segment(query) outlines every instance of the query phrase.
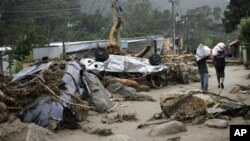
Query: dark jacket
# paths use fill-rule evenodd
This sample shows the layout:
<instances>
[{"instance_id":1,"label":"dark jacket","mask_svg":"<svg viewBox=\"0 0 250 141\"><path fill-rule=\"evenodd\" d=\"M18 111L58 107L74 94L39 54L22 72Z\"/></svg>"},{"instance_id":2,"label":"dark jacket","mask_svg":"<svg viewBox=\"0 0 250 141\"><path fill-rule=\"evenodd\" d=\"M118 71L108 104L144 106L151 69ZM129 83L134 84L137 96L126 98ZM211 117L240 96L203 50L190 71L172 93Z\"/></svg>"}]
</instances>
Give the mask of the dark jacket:
<instances>
[{"instance_id":1,"label":"dark jacket","mask_svg":"<svg viewBox=\"0 0 250 141\"><path fill-rule=\"evenodd\" d=\"M218 52L218 55L214 56L214 59L213 57L215 67L220 68L221 67L225 67L226 63L225 58L225 52L223 51Z\"/></svg>"},{"instance_id":2,"label":"dark jacket","mask_svg":"<svg viewBox=\"0 0 250 141\"><path fill-rule=\"evenodd\" d=\"M199 69L199 74L208 74L208 72L206 60L209 58L207 57L202 59L198 61L197 60L198 71Z\"/></svg>"}]
</instances>

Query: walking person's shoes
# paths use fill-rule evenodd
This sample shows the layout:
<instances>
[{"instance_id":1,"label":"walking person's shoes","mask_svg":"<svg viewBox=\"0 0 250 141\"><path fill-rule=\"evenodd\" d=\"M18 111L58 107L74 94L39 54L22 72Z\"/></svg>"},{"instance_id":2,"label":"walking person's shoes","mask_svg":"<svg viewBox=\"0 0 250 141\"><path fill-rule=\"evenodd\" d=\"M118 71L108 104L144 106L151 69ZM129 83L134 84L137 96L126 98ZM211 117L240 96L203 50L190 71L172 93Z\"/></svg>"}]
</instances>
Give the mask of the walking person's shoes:
<instances>
[{"instance_id":1,"label":"walking person's shoes","mask_svg":"<svg viewBox=\"0 0 250 141\"><path fill-rule=\"evenodd\" d=\"M225 84L221 83L221 88L224 89L224 85Z\"/></svg>"},{"instance_id":2,"label":"walking person's shoes","mask_svg":"<svg viewBox=\"0 0 250 141\"><path fill-rule=\"evenodd\" d=\"M202 92L204 93L202 94L207 94L208 92L207 88L206 90L205 88Z\"/></svg>"},{"instance_id":3,"label":"walking person's shoes","mask_svg":"<svg viewBox=\"0 0 250 141\"><path fill-rule=\"evenodd\" d=\"M220 88L220 84L218 84L217 88Z\"/></svg>"}]
</instances>

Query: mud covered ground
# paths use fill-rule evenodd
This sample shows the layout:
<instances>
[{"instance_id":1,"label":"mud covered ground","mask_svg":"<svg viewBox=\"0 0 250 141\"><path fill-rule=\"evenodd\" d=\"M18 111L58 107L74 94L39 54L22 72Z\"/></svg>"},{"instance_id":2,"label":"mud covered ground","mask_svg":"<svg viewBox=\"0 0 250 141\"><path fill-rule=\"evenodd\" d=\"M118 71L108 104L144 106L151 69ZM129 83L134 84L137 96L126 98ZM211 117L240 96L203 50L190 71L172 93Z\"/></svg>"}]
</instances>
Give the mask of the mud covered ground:
<instances>
[{"instance_id":1,"label":"mud covered ground","mask_svg":"<svg viewBox=\"0 0 250 141\"><path fill-rule=\"evenodd\" d=\"M160 95L167 93L179 92L183 92L194 89L199 89L200 83L191 83L193 84L178 85L168 86L161 89L156 89L149 92L142 92L153 97L157 102L141 101L143 102L134 101L118 102L118 107L110 113L106 115L110 116L115 115L118 113L135 113L138 120L136 121L125 121L118 123L106 124L102 123L102 118L103 120L106 114L99 114L94 112L90 112L88 118L88 122L84 122L80 123L82 127L89 127L93 129L100 128L106 128L111 129L114 134L120 134L129 136L138 141L167 141L167 139L174 137L180 137L181 141L229 141L229 128L223 129L210 128L203 124L197 125L187 125L187 132L185 132L168 136L158 137L153 137L148 135L149 131L156 125L154 125L141 129L137 129L138 125L143 123L149 119L155 114L161 112L159 101ZM228 66L225 71L226 73L226 78L224 83L225 89L221 93L221 95L229 97L236 100L241 101L249 105L250 103L250 95L242 94L230 94L229 92L236 84L245 85L245 86L250 85L250 79L246 79L250 71L245 69L243 66ZM93 134L86 133L81 130L59 130L57 132L58 138L55 138L54 141L64 141L75 140L79 141L83 140L92 141L103 141L107 140L108 136L100 136ZM210 74L209 83L209 91L216 93L220 91L217 87L217 82L214 68L212 67L208 69ZM250 120L245 120L241 117L234 117L228 122L231 124L250 124Z\"/></svg>"}]
</instances>

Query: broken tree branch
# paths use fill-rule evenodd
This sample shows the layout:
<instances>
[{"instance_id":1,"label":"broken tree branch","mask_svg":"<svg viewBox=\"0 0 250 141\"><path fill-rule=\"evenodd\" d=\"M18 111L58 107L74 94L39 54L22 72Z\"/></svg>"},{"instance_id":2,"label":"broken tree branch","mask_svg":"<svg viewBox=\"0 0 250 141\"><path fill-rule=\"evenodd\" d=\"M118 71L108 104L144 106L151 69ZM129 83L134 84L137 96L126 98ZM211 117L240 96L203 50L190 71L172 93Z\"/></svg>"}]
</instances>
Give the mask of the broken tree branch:
<instances>
[{"instance_id":1,"label":"broken tree branch","mask_svg":"<svg viewBox=\"0 0 250 141\"><path fill-rule=\"evenodd\" d=\"M72 103L62 98L53 92L48 86L44 84L39 81L39 82L41 85L42 86L46 88L52 95L61 100L67 103L68 104L75 106L84 107L82 108L91 109L94 107L92 107L80 104Z\"/></svg>"}]
</instances>

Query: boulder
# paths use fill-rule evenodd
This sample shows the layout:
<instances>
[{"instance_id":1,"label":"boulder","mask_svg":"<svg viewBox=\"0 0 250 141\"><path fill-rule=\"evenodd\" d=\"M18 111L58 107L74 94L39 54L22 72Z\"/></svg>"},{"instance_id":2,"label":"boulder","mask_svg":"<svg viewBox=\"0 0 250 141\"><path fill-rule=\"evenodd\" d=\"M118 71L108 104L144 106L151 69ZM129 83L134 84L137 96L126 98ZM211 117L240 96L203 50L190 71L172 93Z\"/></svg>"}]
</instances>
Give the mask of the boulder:
<instances>
[{"instance_id":1,"label":"boulder","mask_svg":"<svg viewBox=\"0 0 250 141\"><path fill-rule=\"evenodd\" d=\"M175 121L170 121L170 122L159 125L154 127L149 133L151 136L161 136L174 134L187 131L185 124L181 123L183 122Z\"/></svg>"},{"instance_id":2,"label":"boulder","mask_svg":"<svg viewBox=\"0 0 250 141\"><path fill-rule=\"evenodd\" d=\"M238 85L235 86L231 89L229 93L236 94L234 93L239 93L241 90L240 86Z\"/></svg>"},{"instance_id":3,"label":"boulder","mask_svg":"<svg viewBox=\"0 0 250 141\"><path fill-rule=\"evenodd\" d=\"M194 119L199 116L208 114L207 113L206 108L207 108L206 103L201 99L197 97L191 95L179 94L168 94L160 97L160 105L163 112L166 116L172 119L182 121L189 121Z\"/></svg>"},{"instance_id":4,"label":"boulder","mask_svg":"<svg viewBox=\"0 0 250 141\"><path fill-rule=\"evenodd\" d=\"M107 89L110 92L114 94L117 94L122 97L126 100L137 101L155 101L151 96L139 93L136 92L136 88L135 90L134 88L125 86L118 82L117 82L115 83L114 83L108 86Z\"/></svg>"},{"instance_id":5,"label":"boulder","mask_svg":"<svg viewBox=\"0 0 250 141\"><path fill-rule=\"evenodd\" d=\"M210 119L206 121L205 124L206 125L209 127L220 128L227 128L229 124L227 120L219 119Z\"/></svg>"},{"instance_id":6,"label":"boulder","mask_svg":"<svg viewBox=\"0 0 250 141\"><path fill-rule=\"evenodd\" d=\"M209 95L203 94L195 94L194 96L198 97L199 98L204 100L207 105L208 106L212 105L216 103Z\"/></svg>"},{"instance_id":7,"label":"boulder","mask_svg":"<svg viewBox=\"0 0 250 141\"><path fill-rule=\"evenodd\" d=\"M52 132L44 128L38 126L32 123L31 124L23 123L18 120L15 121L11 123L5 123L0 125L0 140L7 141L47 141L51 140L56 137Z\"/></svg>"}]
</instances>

